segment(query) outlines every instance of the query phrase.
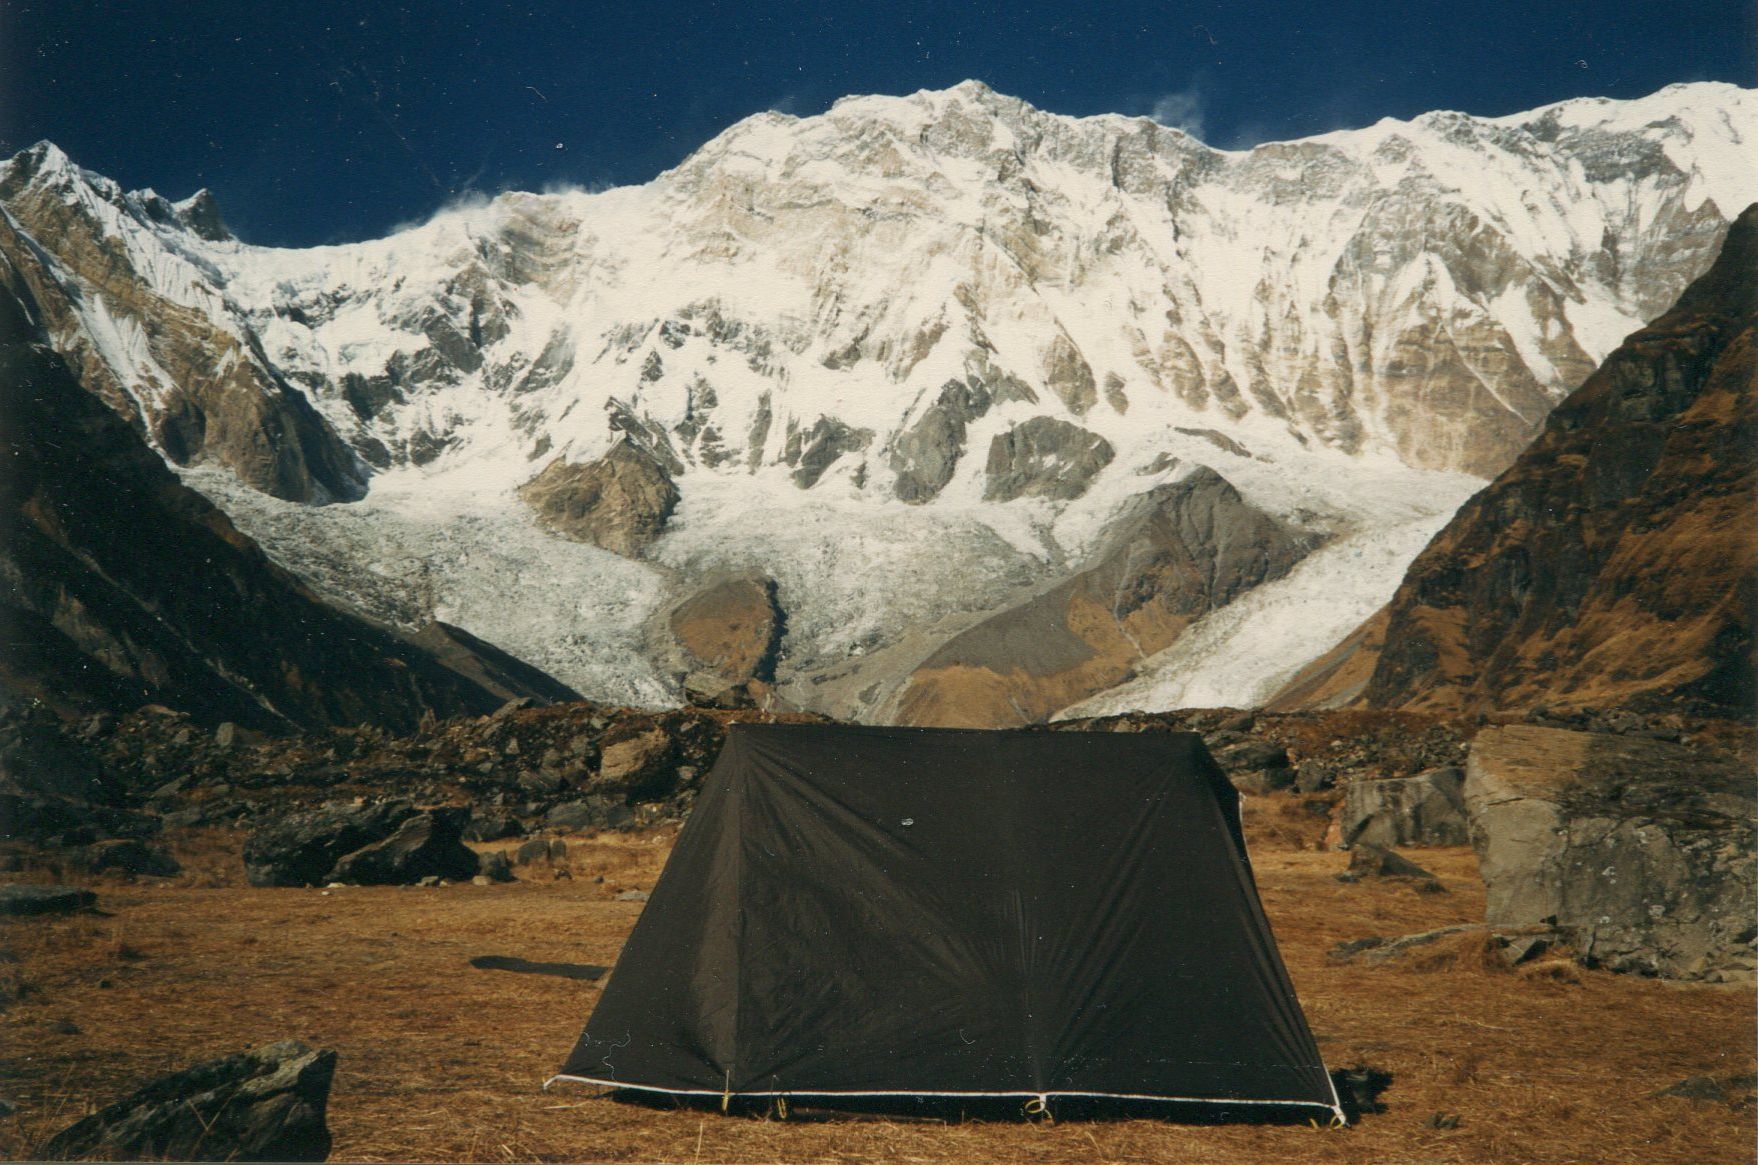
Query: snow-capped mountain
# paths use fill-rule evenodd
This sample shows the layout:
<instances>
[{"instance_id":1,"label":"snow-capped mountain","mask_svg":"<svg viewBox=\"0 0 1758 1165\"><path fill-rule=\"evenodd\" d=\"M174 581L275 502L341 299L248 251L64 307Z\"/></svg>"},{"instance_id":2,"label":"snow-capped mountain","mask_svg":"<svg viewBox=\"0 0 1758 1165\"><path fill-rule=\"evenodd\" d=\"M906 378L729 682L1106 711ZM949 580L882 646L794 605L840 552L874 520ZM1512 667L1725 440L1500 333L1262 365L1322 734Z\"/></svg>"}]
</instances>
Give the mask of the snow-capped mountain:
<instances>
[{"instance_id":1,"label":"snow-capped mountain","mask_svg":"<svg viewBox=\"0 0 1758 1165\"><path fill-rule=\"evenodd\" d=\"M1287 626L1286 651L1252 649L1203 698L1246 703L1384 602L1416 549L1485 478L1504 468L1593 366L1707 266L1732 216L1758 193L1758 98L1721 83L1674 86L1639 101L1578 100L1502 119L1444 113L1230 153L1140 118L1062 118L968 82L947 91L845 99L821 117L753 116L649 184L597 193L501 194L377 241L303 250L261 249L230 238L205 194L177 203L116 187L42 143L0 168L7 233L59 347L99 394L279 559L321 588L402 624L437 614L544 667L590 695L658 703L677 697L677 673L716 662L679 656L662 617L678 598L732 572L770 577L787 625L774 678L795 702L851 716L958 719L957 696L935 709L915 673L933 660L949 693L980 672L990 721L1040 716L1119 681L1189 631L1227 658L1221 608L1260 582L1290 596L1237 627ZM1207 569L1222 553L1211 518L1238 509L1222 491L1199 521L1181 498L1143 543L1143 509L1205 465L1278 530L1224 587L1213 579L1150 619L1134 613L1185 575L1119 566L1095 574L1131 595L1050 618L1082 660L1078 679L1008 645L1040 635L1046 594L1125 545ZM993 629L1006 610L1034 611L1021 633Z\"/></svg>"}]
</instances>

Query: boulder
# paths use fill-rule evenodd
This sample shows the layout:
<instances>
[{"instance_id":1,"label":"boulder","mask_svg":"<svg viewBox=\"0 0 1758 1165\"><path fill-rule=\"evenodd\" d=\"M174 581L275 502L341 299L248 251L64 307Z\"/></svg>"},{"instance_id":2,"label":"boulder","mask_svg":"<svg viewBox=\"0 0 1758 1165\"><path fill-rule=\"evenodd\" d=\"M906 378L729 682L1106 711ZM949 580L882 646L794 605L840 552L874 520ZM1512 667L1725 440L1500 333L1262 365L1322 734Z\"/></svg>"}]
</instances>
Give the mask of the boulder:
<instances>
[{"instance_id":1,"label":"boulder","mask_svg":"<svg viewBox=\"0 0 1758 1165\"><path fill-rule=\"evenodd\" d=\"M1758 873L1758 801L1749 772L1737 761L1658 740L1510 724L1481 730L1471 746L1463 792L1488 897L1485 917L1492 927L1554 926L1589 965L1679 978L1750 982L1758 968L1755 877Z\"/></svg>"},{"instance_id":2,"label":"boulder","mask_svg":"<svg viewBox=\"0 0 1758 1165\"><path fill-rule=\"evenodd\" d=\"M1392 851L1373 844L1364 842L1357 844L1352 853L1347 876L1355 880L1367 877L1380 878L1413 878L1434 882L1434 874Z\"/></svg>"},{"instance_id":3,"label":"boulder","mask_svg":"<svg viewBox=\"0 0 1758 1165\"><path fill-rule=\"evenodd\" d=\"M1233 772L1229 774L1229 779L1236 789L1243 793L1262 796L1291 788L1295 782L1295 770L1285 767Z\"/></svg>"},{"instance_id":4,"label":"boulder","mask_svg":"<svg viewBox=\"0 0 1758 1165\"><path fill-rule=\"evenodd\" d=\"M1468 934L1485 932L1483 926L1471 924L1461 924L1400 936L1370 936L1336 943L1327 954L1331 962L1362 962L1372 965L1390 962L1414 949L1429 946L1442 940Z\"/></svg>"},{"instance_id":5,"label":"boulder","mask_svg":"<svg viewBox=\"0 0 1758 1165\"><path fill-rule=\"evenodd\" d=\"M101 1159L112 1160L165 1159L195 1161L324 1161L330 1152L331 1136L326 1123L326 1108L337 1057L335 1051L310 1049L296 1041L288 1040L210 1061L159 1079L63 1130L38 1147L36 1155L45 1160Z\"/></svg>"},{"instance_id":6,"label":"boulder","mask_svg":"<svg viewBox=\"0 0 1758 1165\"><path fill-rule=\"evenodd\" d=\"M1317 793L1332 788L1336 779L1335 769L1323 762L1302 760L1295 772L1295 787L1298 792L1305 794Z\"/></svg>"},{"instance_id":7,"label":"boulder","mask_svg":"<svg viewBox=\"0 0 1758 1165\"><path fill-rule=\"evenodd\" d=\"M1297 773L1290 767L1290 758L1284 747L1270 743L1249 741L1221 749L1214 758L1240 792L1255 795L1264 795L1294 787Z\"/></svg>"},{"instance_id":8,"label":"boulder","mask_svg":"<svg viewBox=\"0 0 1758 1165\"><path fill-rule=\"evenodd\" d=\"M165 849L134 839L117 839L97 843L85 848L79 855L79 864L92 873L111 871L158 877L172 877L181 872L181 865Z\"/></svg>"},{"instance_id":9,"label":"boulder","mask_svg":"<svg viewBox=\"0 0 1758 1165\"><path fill-rule=\"evenodd\" d=\"M296 886L324 884L332 880L328 875L343 857L387 838L418 811L408 802L394 801L363 805L331 803L312 810L290 814L259 828L248 837L242 854L249 883L255 886Z\"/></svg>"},{"instance_id":10,"label":"boulder","mask_svg":"<svg viewBox=\"0 0 1758 1165\"><path fill-rule=\"evenodd\" d=\"M325 881L364 885L408 885L430 878L458 881L468 880L478 873L479 857L461 842L461 833L469 815L467 808L441 807L422 812L403 820L391 835L342 857L328 875Z\"/></svg>"},{"instance_id":11,"label":"boulder","mask_svg":"<svg viewBox=\"0 0 1758 1165\"><path fill-rule=\"evenodd\" d=\"M1464 772L1457 767L1443 767L1409 778L1356 780L1345 785L1340 827L1343 849L1365 842L1382 847L1407 846L1445 846L1469 844L1470 836L1463 795Z\"/></svg>"},{"instance_id":12,"label":"boulder","mask_svg":"<svg viewBox=\"0 0 1758 1165\"><path fill-rule=\"evenodd\" d=\"M94 906L97 896L91 891L73 887L18 883L0 886L0 915L26 916L33 915L64 914Z\"/></svg>"},{"instance_id":13,"label":"boulder","mask_svg":"<svg viewBox=\"0 0 1758 1165\"><path fill-rule=\"evenodd\" d=\"M527 794L538 797L551 796L561 792L567 787L567 778L560 773L549 769L543 769L524 773L517 780L518 787Z\"/></svg>"},{"instance_id":14,"label":"boulder","mask_svg":"<svg viewBox=\"0 0 1758 1165\"><path fill-rule=\"evenodd\" d=\"M462 833L465 840L481 842L490 842L520 836L524 833L524 829L518 819L509 814L474 814Z\"/></svg>"},{"instance_id":15,"label":"boulder","mask_svg":"<svg viewBox=\"0 0 1758 1165\"><path fill-rule=\"evenodd\" d=\"M515 852L513 860L515 864L526 865L550 860L550 845L548 840L542 839L533 839L522 844Z\"/></svg>"},{"instance_id":16,"label":"boulder","mask_svg":"<svg viewBox=\"0 0 1758 1165\"><path fill-rule=\"evenodd\" d=\"M576 830L586 829L600 823L603 815L602 810L596 809L586 801L571 801L552 807L544 816L544 826L555 829Z\"/></svg>"},{"instance_id":17,"label":"boulder","mask_svg":"<svg viewBox=\"0 0 1758 1165\"><path fill-rule=\"evenodd\" d=\"M481 877L492 883L504 883L516 880L506 851L496 851L483 858L481 864Z\"/></svg>"},{"instance_id":18,"label":"boulder","mask_svg":"<svg viewBox=\"0 0 1758 1165\"><path fill-rule=\"evenodd\" d=\"M1222 749L1214 757L1224 771L1230 773L1271 769L1287 769L1291 763L1286 749L1281 746L1265 742L1247 742Z\"/></svg>"},{"instance_id":19,"label":"boulder","mask_svg":"<svg viewBox=\"0 0 1758 1165\"><path fill-rule=\"evenodd\" d=\"M592 783L595 792L640 796L652 793L667 783L673 776L674 741L663 729L656 725L635 734L605 745L602 752L598 773Z\"/></svg>"}]
</instances>

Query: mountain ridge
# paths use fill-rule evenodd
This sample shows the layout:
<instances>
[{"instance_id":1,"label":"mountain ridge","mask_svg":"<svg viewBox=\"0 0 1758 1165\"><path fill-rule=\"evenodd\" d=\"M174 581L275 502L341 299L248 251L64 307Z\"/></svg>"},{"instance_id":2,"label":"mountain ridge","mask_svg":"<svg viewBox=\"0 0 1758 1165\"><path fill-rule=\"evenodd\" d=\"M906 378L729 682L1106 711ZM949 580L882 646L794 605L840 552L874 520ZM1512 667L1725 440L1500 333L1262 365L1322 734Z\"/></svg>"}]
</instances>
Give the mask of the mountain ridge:
<instances>
[{"instance_id":1,"label":"mountain ridge","mask_svg":"<svg viewBox=\"0 0 1758 1165\"><path fill-rule=\"evenodd\" d=\"M0 624L7 648L0 656L0 703L39 702L64 714L131 711L144 704L171 704L210 728L226 720L268 732L368 724L408 732L424 717L487 713L511 698L576 699L572 690L477 639L433 623L421 636L403 637L326 605L266 556L205 498L181 484L134 431L79 383L62 359L41 342L42 311L15 265L0 256Z\"/></svg>"},{"instance_id":2,"label":"mountain ridge","mask_svg":"<svg viewBox=\"0 0 1758 1165\"><path fill-rule=\"evenodd\" d=\"M1353 705L1447 712L1522 711L1590 706L1682 707L1698 714L1749 716L1755 711L1753 624L1758 604L1758 542L1751 530L1751 506L1758 487L1758 202L1738 218L1717 261L1662 317L1631 335L1551 416L1540 439L1457 514L1413 562L1390 604L1270 701L1274 708Z\"/></svg>"},{"instance_id":3,"label":"mountain ridge","mask_svg":"<svg viewBox=\"0 0 1758 1165\"><path fill-rule=\"evenodd\" d=\"M512 650L602 697L649 704L677 698L676 684L638 644L662 601L628 596L720 572L768 572L789 615L780 682L790 697L814 707L814 676L847 675L927 626L949 635L1086 567L1134 497L1206 466L1314 545L1374 544L1411 523L1435 523L1518 450L1603 351L1700 271L1726 228L1727 147L1758 135L1758 98L1737 86L1679 86L1631 103L1576 101L1492 120L1442 113L1230 153L1140 118L1064 118L971 84L904 97L849 97L812 119L761 114L736 124L649 184L592 193L504 194L375 241L301 250L250 247L225 235L211 200L178 204L89 177L56 149L34 147L0 167L0 200L69 304L54 339L103 397L285 564L352 603L402 606L370 572L433 592L426 612L481 632L486 600L449 578L442 548L364 559L353 531L378 522L381 543L415 547L438 537L495 556L510 538L577 581L569 618L534 608L548 581L509 597ZM664 466L679 496L618 562L537 541L519 490L555 464L555 481L586 474L620 440ZM873 716L932 645L877 683L838 684L837 714ZM1351 607L1396 583L1374 555L1369 577L1346 580ZM856 564L862 553L904 564L892 577Z\"/></svg>"}]
</instances>

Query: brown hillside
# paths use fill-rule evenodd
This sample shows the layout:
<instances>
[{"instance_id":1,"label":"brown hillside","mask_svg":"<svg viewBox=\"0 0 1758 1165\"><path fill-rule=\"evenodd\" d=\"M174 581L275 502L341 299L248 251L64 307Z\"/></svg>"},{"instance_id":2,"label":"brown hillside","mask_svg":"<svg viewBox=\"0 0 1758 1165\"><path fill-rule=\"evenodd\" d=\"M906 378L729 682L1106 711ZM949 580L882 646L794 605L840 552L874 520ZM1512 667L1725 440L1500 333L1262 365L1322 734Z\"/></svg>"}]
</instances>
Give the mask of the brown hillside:
<instances>
[{"instance_id":1,"label":"brown hillside","mask_svg":"<svg viewBox=\"0 0 1758 1165\"><path fill-rule=\"evenodd\" d=\"M1317 706L1349 699L1353 685L1338 679L1373 667L1359 698L1374 707L1472 710L1616 704L1640 707L1682 701L1701 712L1748 713L1753 703L1752 630L1758 555L1753 533L1755 389L1758 385L1758 206L1734 224L1719 259L1660 320L1634 334L1554 412L1538 440L1503 474L1466 504L1416 561L1384 613L1384 644L1377 652L1363 632L1308 669L1271 701L1272 707Z\"/></svg>"}]
</instances>

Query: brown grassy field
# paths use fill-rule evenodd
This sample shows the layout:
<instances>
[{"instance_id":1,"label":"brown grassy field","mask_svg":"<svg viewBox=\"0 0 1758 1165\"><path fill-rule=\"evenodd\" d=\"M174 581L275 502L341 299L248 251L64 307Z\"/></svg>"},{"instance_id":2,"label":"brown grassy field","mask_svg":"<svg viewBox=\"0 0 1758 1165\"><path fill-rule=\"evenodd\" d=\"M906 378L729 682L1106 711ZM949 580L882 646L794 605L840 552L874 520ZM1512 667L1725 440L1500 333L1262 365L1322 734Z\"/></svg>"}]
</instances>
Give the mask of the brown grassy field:
<instances>
[{"instance_id":1,"label":"brown grassy field","mask_svg":"<svg viewBox=\"0 0 1758 1165\"><path fill-rule=\"evenodd\" d=\"M1155 1119L925 1123L897 1120L786 1121L624 1105L577 1086L540 1087L569 1049L600 991L593 983L469 968L470 957L493 953L546 961L613 963L641 904L613 901L617 889L650 887L669 849L670 833L574 841L566 880L541 868L516 885L436 888L254 889L242 885L235 836L217 832L181 838L186 875L163 883L99 882L101 914L5 923L0 968L0 1095L20 1107L0 1123L0 1151L18 1159L47 1134L156 1075L209 1057L291 1035L341 1053L329 1114L337 1160L592 1160L694 1162L1364 1162L1752 1162L1754 1109L1651 1095L1686 1075L1750 1073L1754 1062L1754 997L1751 989L1669 984L1550 964L1510 972L1474 938L1431 947L1398 965L1373 968L1328 961L1333 943L1370 934L1395 935L1481 919L1484 899L1468 849L1415 852L1451 892L1422 893L1408 883L1338 884L1347 855L1309 849L1293 801L1253 802L1250 821L1259 885L1302 1000L1330 1066L1369 1065L1393 1075L1380 1112L1343 1131L1300 1127L1183 1125ZM1457 1128L1430 1127L1435 1113L1458 1115Z\"/></svg>"}]
</instances>

